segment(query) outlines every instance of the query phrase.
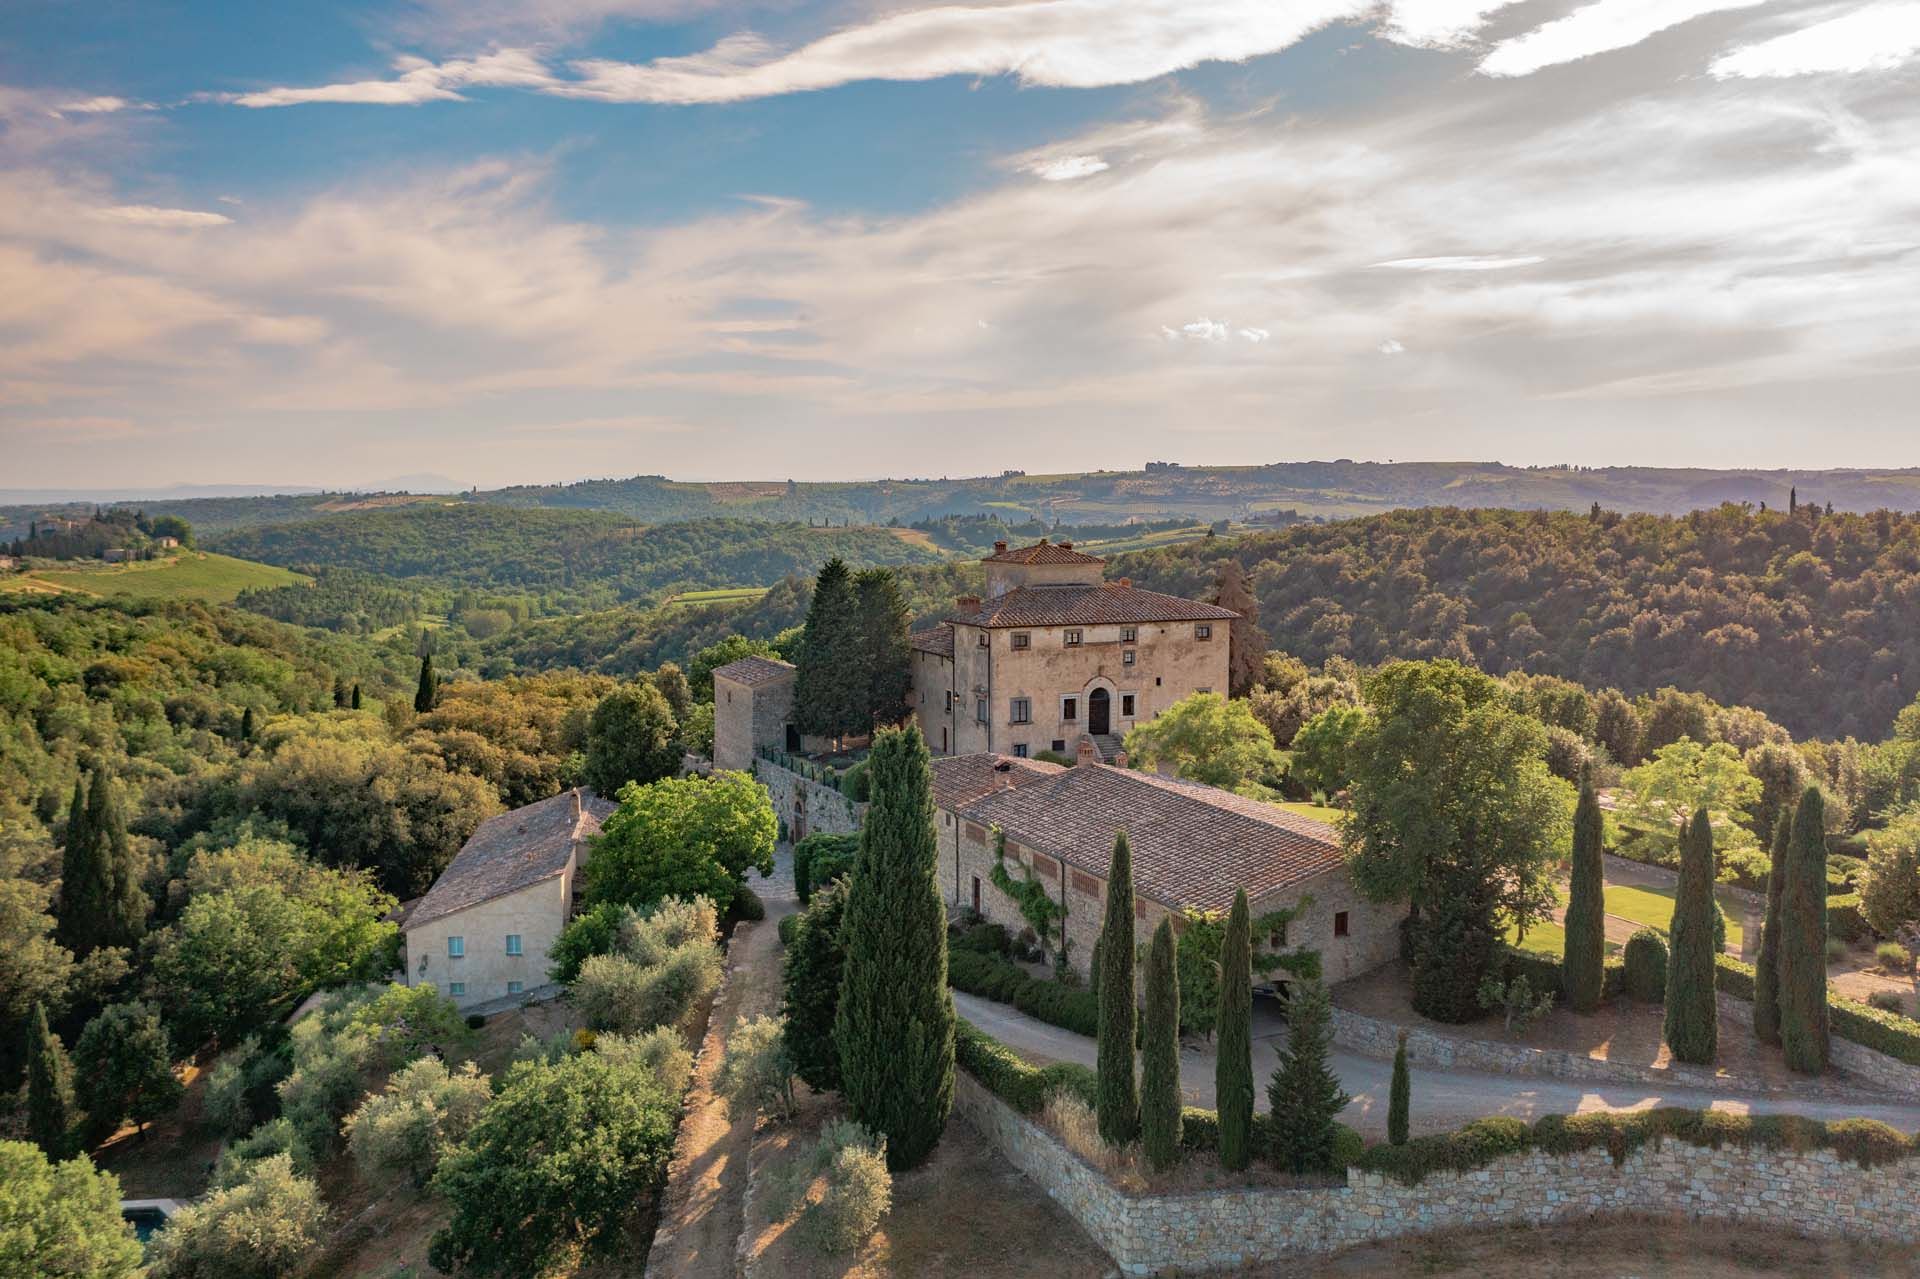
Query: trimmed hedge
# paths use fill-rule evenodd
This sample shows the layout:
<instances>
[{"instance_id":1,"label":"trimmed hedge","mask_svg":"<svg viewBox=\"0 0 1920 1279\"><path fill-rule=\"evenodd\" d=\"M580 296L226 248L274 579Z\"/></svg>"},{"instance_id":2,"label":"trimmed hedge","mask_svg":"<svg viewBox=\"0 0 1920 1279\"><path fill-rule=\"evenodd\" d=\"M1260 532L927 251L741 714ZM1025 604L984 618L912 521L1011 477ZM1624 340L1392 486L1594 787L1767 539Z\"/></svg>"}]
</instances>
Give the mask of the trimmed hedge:
<instances>
[{"instance_id":1,"label":"trimmed hedge","mask_svg":"<svg viewBox=\"0 0 1920 1279\"><path fill-rule=\"evenodd\" d=\"M1839 996L1829 988L1829 1023L1833 1034L1910 1065L1920 1066L1920 1022ZM1750 1002L1753 998L1755 971L1753 967L1729 956L1716 956L1718 990Z\"/></svg>"},{"instance_id":2,"label":"trimmed hedge","mask_svg":"<svg viewBox=\"0 0 1920 1279\"><path fill-rule=\"evenodd\" d=\"M790 946L801 916L797 914L791 914L780 917L777 926L778 936L782 946Z\"/></svg>"},{"instance_id":3,"label":"trimmed hedge","mask_svg":"<svg viewBox=\"0 0 1920 1279\"><path fill-rule=\"evenodd\" d=\"M1664 1003L1667 978L1668 956L1666 944L1657 931L1650 928L1641 928L1630 937L1624 951L1625 963L1624 986L1626 993L1636 1001L1654 1004Z\"/></svg>"},{"instance_id":4,"label":"trimmed hedge","mask_svg":"<svg viewBox=\"0 0 1920 1279\"><path fill-rule=\"evenodd\" d=\"M1037 1114L1053 1094L1064 1089L1078 1095L1090 1108L1097 1103L1097 1075L1089 1068L1071 1063L1061 1063L1037 1068L963 1018L956 1018L955 1062L986 1088L1021 1114Z\"/></svg>"},{"instance_id":5,"label":"trimmed hedge","mask_svg":"<svg viewBox=\"0 0 1920 1279\"><path fill-rule=\"evenodd\" d=\"M1861 910L1861 900L1858 893L1848 893L1836 895L1830 893L1827 899L1827 923L1829 936L1837 937L1851 944L1869 935L1871 929Z\"/></svg>"},{"instance_id":6,"label":"trimmed hedge","mask_svg":"<svg viewBox=\"0 0 1920 1279\"><path fill-rule=\"evenodd\" d=\"M1098 997L1092 989L1071 988L1056 981L1035 978L1024 969L992 953L952 947L948 955L948 983L962 991L1009 1004L1038 1019L1061 1028L1091 1037L1098 1035Z\"/></svg>"}]
</instances>

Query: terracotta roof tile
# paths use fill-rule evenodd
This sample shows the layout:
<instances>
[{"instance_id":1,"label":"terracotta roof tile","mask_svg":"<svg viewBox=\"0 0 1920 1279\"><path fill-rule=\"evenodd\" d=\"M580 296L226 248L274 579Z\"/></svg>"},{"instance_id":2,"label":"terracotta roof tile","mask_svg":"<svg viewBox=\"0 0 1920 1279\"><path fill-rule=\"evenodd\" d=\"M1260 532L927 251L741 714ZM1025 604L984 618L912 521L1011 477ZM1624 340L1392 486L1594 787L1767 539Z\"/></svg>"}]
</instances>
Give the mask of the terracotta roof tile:
<instances>
[{"instance_id":1,"label":"terracotta roof tile","mask_svg":"<svg viewBox=\"0 0 1920 1279\"><path fill-rule=\"evenodd\" d=\"M1149 623L1194 620L1232 620L1240 615L1223 607L1113 583L1094 585L1041 586L1017 588L987 602L975 612L953 615L951 622L993 628L1010 627Z\"/></svg>"},{"instance_id":2,"label":"terracotta roof tile","mask_svg":"<svg viewBox=\"0 0 1920 1279\"><path fill-rule=\"evenodd\" d=\"M954 632L950 625L943 623L930 629L911 633L909 637L909 644L912 649L950 658L954 655Z\"/></svg>"},{"instance_id":3,"label":"terracotta roof tile","mask_svg":"<svg viewBox=\"0 0 1920 1279\"><path fill-rule=\"evenodd\" d=\"M1028 784L1067 771L1063 766L1047 762L988 753L936 757L932 762L934 800L937 806L955 812L990 793Z\"/></svg>"},{"instance_id":4,"label":"terracotta roof tile","mask_svg":"<svg viewBox=\"0 0 1920 1279\"><path fill-rule=\"evenodd\" d=\"M783 660L757 655L751 655L714 669L713 675L750 687L765 685L797 674L797 667Z\"/></svg>"},{"instance_id":5,"label":"terracotta roof tile","mask_svg":"<svg viewBox=\"0 0 1920 1279\"><path fill-rule=\"evenodd\" d=\"M574 843L599 833L602 821L618 807L584 787L484 820L425 895L414 902L403 923L410 929L559 875L565 869ZM574 808L576 794L581 807L577 817Z\"/></svg>"},{"instance_id":6,"label":"terracotta roof tile","mask_svg":"<svg viewBox=\"0 0 1920 1279\"><path fill-rule=\"evenodd\" d=\"M1007 563L1027 565L1097 565L1106 562L1101 558L1072 549L1071 545L1050 542L1043 540L1033 545L996 552L982 560L987 563Z\"/></svg>"}]
</instances>

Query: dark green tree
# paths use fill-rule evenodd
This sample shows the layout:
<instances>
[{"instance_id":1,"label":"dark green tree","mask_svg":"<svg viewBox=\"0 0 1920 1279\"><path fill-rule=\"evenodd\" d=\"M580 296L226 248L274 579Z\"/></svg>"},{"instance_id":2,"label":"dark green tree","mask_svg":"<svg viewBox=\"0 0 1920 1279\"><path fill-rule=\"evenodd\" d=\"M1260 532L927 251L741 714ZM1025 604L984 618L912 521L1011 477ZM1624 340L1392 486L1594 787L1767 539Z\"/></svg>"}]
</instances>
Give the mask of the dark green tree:
<instances>
[{"instance_id":1,"label":"dark green tree","mask_svg":"<svg viewBox=\"0 0 1920 1279\"><path fill-rule=\"evenodd\" d=\"M1288 1006L1289 1034L1268 1088L1273 1134L1273 1158L1283 1169L1298 1174L1333 1170L1336 1118L1350 1100L1330 1066L1331 1002L1324 984L1312 982L1298 985Z\"/></svg>"},{"instance_id":2,"label":"dark green tree","mask_svg":"<svg viewBox=\"0 0 1920 1279\"><path fill-rule=\"evenodd\" d=\"M1443 1022L1462 1025L1483 1015L1476 987L1470 989L1459 980L1463 972L1490 972L1503 941L1498 926L1497 888L1472 860L1435 862L1429 870L1430 895L1419 918L1410 928L1413 942L1412 971L1412 1003L1424 1015Z\"/></svg>"},{"instance_id":3,"label":"dark green tree","mask_svg":"<svg viewBox=\"0 0 1920 1279\"><path fill-rule=\"evenodd\" d=\"M629 781L646 785L678 774L682 759L675 720L665 696L649 683L635 682L620 687L601 699L589 720L582 780L602 797L614 798Z\"/></svg>"},{"instance_id":4,"label":"dark green tree","mask_svg":"<svg viewBox=\"0 0 1920 1279\"><path fill-rule=\"evenodd\" d=\"M863 659L856 594L851 572L838 556L827 562L818 575L801 638L797 666L793 711L798 729L804 733L837 739L867 730L872 724L866 717L871 675Z\"/></svg>"},{"instance_id":5,"label":"dark green tree","mask_svg":"<svg viewBox=\"0 0 1920 1279\"><path fill-rule=\"evenodd\" d=\"M1220 950L1219 1005L1217 1019L1216 1100L1219 1119L1219 1153L1222 1165L1231 1172L1243 1169L1251 1162L1254 1109L1254 1087L1251 1059L1251 930L1250 907L1245 889L1239 889L1230 910Z\"/></svg>"},{"instance_id":6,"label":"dark green tree","mask_svg":"<svg viewBox=\"0 0 1920 1279\"><path fill-rule=\"evenodd\" d=\"M1809 786L1797 807L1791 832L1781 910L1780 981L1781 1038L1788 1067L1802 1073L1819 1074L1826 1069L1830 1050L1825 947L1827 939L1826 898L1825 802L1819 787Z\"/></svg>"},{"instance_id":7,"label":"dark green tree","mask_svg":"<svg viewBox=\"0 0 1920 1279\"><path fill-rule=\"evenodd\" d=\"M135 1002L108 1006L84 1028L75 1047L76 1091L91 1133L97 1138L109 1137L124 1119L132 1118L141 1132L150 1121L170 1112L185 1091L172 1070L170 1042L157 1012L147 1004Z\"/></svg>"},{"instance_id":8,"label":"dark green tree","mask_svg":"<svg viewBox=\"0 0 1920 1279\"><path fill-rule=\"evenodd\" d=\"M842 936L846 899L844 884L830 883L815 891L812 902L798 920L785 953L783 977L783 1012L786 1019L785 1040L796 1075L819 1092L840 1088L839 1058L833 1034L845 964L845 948Z\"/></svg>"},{"instance_id":9,"label":"dark green tree","mask_svg":"<svg viewBox=\"0 0 1920 1279\"><path fill-rule=\"evenodd\" d=\"M28 1031L27 1054L27 1136L53 1160L67 1159L75 1153L76 1105L71 1065L63 1044L49 1028L44 1006L36 1003Z\"/></svg>"},{"instance_id":10,"label":"dark green tree","mask_svg":"<svg viewBox=\"0 0 1920 1279\"><path fill-rule=\"evenodd\" d=\"M888 1164L897 1171L918 1165L936 1145L949 1117L953 1093L955 1015L948 985L945 908L936 883L936 848L929 753L918 727L910 725L878 734L870 756L871 798L845 911L846 960L835 1027L844 1096L852 1117L886 1139Z\"/></svg>"},{"instance_id":11,"label":"dark green tree","mask_svg":"<svg viewBox=\"0 0 1920 1279\"><path fill-rule=\"evenodd\" d=\"M1129 844L1123 831L1116 836L1109 871L1105 909L1098 945L1102 960L1099 988L1097 1048L1097 1115L1100 1134L1110 1145L1121 1146L1133 1141L1140 1131L1140 1101L1137 1089L1135 1054L1137 1008L1135 967L1133 963L1135 906Z\"/></svg>"},{"instance_id":12,"label":"dark green tree","mask_svg":"<svg viewBox=\"0 0 1920 1279\"><path fill-rule=\"evenodd\" d=\"M1780 980L1780 958L1784 888L1791 847L1793 814L1790 806L1781 812L1774 831L1765 918L1756 960L1754 1011L1754 1029L1761 1042L1776 1046L1781 1043Z\"/></svg>"},{"instance_id":13,"label":"dark green tree","mask_svg":"<svg viewBox=\"0 0 1920 1279\"><path fill-rule=\"evenodd\" d=\"M356 711L362 709L362 692L361 685L357 682L352 685L350 702L351 708Z\"/></svg>"},{"instance_id":14,"label":"dark green tree","mask_svg":"<svg viewBox=\"0 0 1920 1279\"><path fill-rule=\"evenodd\" d=\"M1402 1029L1398 1037L1391 1078L1387 1127L1389 1144L1397 1146L1406 1145L1409 1136L1410 1110L1410 1079L1407 1056L1407 1032Z\"/></svg>"},{"instance_id":15,"label":"dark green tree","mask_svg":"<svg viewBox=\"0 0 1920 1279\"><path fill-rule=\"evenodd\" d=\"M417 687L413 705L416 713L424 714L434 709L437 689L431 654L427 653L422 656Z\"/></svg>"},{"instance_id":16,"label":"dark green tree","mask_svg":"<svg viewBox=\"0 0 1920 1279\"><path fill-rule=\"evenodd\" d=\"M82 959L102 946L131 946L142 936L150 903L140 883L139 867L130 842L117 791L105 769L94 770L82 806L80 785L76 783L65 841L58 935L60 942Z\"/></svg>"},{"instance_id":17,"label":"dark green tree","mask_svg":"<svg viewBox=\"0 0 1920 1279\"><path fill-rule=\"evenodd\" d=\"M884 725L901 722L908 714L907 697L911 682L908 636L911 612L898 576L889 568L873 568L858 573L854 580L861 662L868 681L865 694L867 723Z\"/></svg>"},{"instance_id":18,"label":"dark green tree","mask_svg":"<svg viewBox=\"0 0 1920 1279\"><path fill-rule=\"evenodd\" d=\"M1664 1036L1675 1060L1710 1066L1717 1056L1717 1024L1715 943L1714 856L1711 819L1705 807L1697 811L1681 842L1681 863L1670 932L1670 947L1665 1004Z\"/></svg>"},{"instance_id":19,"label":"dark green tree","mask_svg":"<svg viewBox=\"0 0 1920 1279\"><path fill-rule=\"evenodd\" d=\"M348 708L350 695L347 683L343 677L336 677L333 687L333 702L336 709L344 709Z\"/></svg>"},{"instance_id":20,"label":"dark green tree","mask_svg":"<svg viewBox=\"0 0 1920 1279\"><path fill-rule=\"evenodd\" d=\"M254 712L251 706L244 707L239 733L241 742L249 742L253 739L254 727Z\"/></svg>"},{"instance_id":21,"label":"dark green tree","mask_svg":"<svg viewBox=\"0 0 1920 1279\"><path fill-rule=\"evenodd\" d=\"M61 887L56 939L76 956L84 957L101 944L100 924L111 887L110 873L98 843L87 824L87 799L84 778L76 778L64 838Z\"/></svg>"},{"instance_id":22,"label":"dark green tree","mask_svg":"<svg viewBox=\"0 0 1920 1279\"><path fill-rule=\"evenodd\" d=\"M1605 954L1604 909L1603 821L1595 791L1589 779L1583 783L1574 818L1570 889L1564 924L1565 936L1563 983L1569 1005L1577 1012L1590 1013L1599 1007L1603 995Z\"/></svg>"},{"instance_id":23,"label":"dark green tree","mask_svg":"<svg viewBox=\"0 0 1920 1279\"><path fill-rule=\"evenodd\" d=\"M1144 1027L1141 1050L1139 1130L1146 1159L1153 1170L1164 1171L1178 1161L1182 1130L1182 1099L1179 1070L1179 996L1176 969L1176 944L1169 917L1163 917L1154 931L1147 956Z\"/></svg>"}]
</instances>

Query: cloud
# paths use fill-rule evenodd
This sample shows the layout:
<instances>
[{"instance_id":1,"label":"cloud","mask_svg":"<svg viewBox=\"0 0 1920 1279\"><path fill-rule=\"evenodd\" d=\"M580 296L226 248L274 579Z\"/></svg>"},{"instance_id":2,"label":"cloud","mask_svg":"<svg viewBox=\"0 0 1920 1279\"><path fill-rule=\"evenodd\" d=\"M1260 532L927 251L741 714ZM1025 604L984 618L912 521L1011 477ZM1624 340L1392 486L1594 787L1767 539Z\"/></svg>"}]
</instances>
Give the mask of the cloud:
<instances>
[{"instance_id":1,"label":"cloud","mask_svg":"<svg viewBox=\"0 0 1920 1279\"><path fill-rule=\"evenodd\" d=\"M219 213L141 205L122 205L94 210L92 216L100 220L144 227L175 229L187 229L229 225L233 219Z\"/></svg>"},{"instance_id":2,"label":"cloud","mask_svg":"<svg viewBox=\"0 0 1920 1279\"><path fill-rule=\"evenodd\" d=\"M1392 356L1403 354L1407 348L1397 339L1389 338L1379 342L1377 349L1383 355Z\"/></svg>"},{"instance_id":3,"label":"cloud","mask_svg":"<svg viewBox=\"0 0 1920 1279\"><path fill-rule=\"evenodd\" d=\"M86 115L111 113L135 108L139 105L120 97L103 95L60 103L55 109L61 113Z\"/></svg>"},{"instance_id":4,"label":"cloud","mask_svg":"<svg viewBox=\"0 0 1920 1279\"><path fill-rule=\"evenodd\" d=\"M1069 181L1106 171L1110 166L1101 156L1089 154L1078 154L1037 160L1023 167L1028 172L1046 181Z\"/></svg>"},{"instance_id":5,"label":"cloud","mask_svg":"<svg viewBox=\"0 0 1920 1279\"><path fill-rule=\"evenodd\" d=\"M1521 35L1498 42L1478 66L1481 73L1492 76L1525 76L1545 68L1636 45L1654 35L1707 14L1757 7L1769 0L1594 0L1564 17L1545 24Z\"/></svg>"},{"instance_id":6,"label":"cloud","mask_svg":"<svg viewBox=\"0 0 1920 1279\"><path fill-rule=\"evenodd\" d=\"M1248 327L1239 329L1237 333L1239 337L1253 343L1259 343L1267 341L1272 335L1269 329Z\"/></svg>"},{"instance_id":7,"label":"cloud","mask_svg":"<svg viewBox=\"0 0 1920 1279\"><path fill-rule=\"evenodd\" d=\"M1764 41L1740 46L1716 59L1709 69L1719 79L1799 76L1823 73L1856 73L1891 70L1920 55L1920 3L1909 1L1873 4Z\"/></svg>"},{"instance_id":8,"label":"cloud","mask_svg":"<svg viewBox=\"0 0 1920 1279\"><path fill-rule=\"evenodd\" d=\"M683 22L714 11L736 12L753 6L746 0L416 0L393 15L393 29L411 39L443 46L470 44L477 40L563 40L585 35L610 22ZM762 6L784 7L785 0L762 0Z\"/></svg>"},{"instance_id":9,"label":"cloud","mask_svg":"<svg viewBox=\"0 0 1920 1279\"><path fill-rule=\"evenodd\" d=\"M1427 48L1453 48L1469 43L1493 14L1514 4L1520 0L1395 0L1377 33L1393 42Z\"/></svg>"},{"instance_id":10,"label":"cloud","mask_svg":"<svg viewBox=\"0 0 1920 1279\"><path fill-rule=\"evenodd\" d=\"M1192 341L1214 344L1226 343L1235 337L1252 344L1265 343L1272 335L1269 329L1254 327L1234 327L1230 322L1219 322L1203 317L1179 327L1160 326L1160 332L1164 340L1171 342Z\"/></svg>"},{"instance_id":11,"label":"cloud","mask_svg":"<svg viewBox=\"0 0 1920 1279\"><path fill-rule=\"evenodd\" d=\"M1489 256L1441 256L1398 259L1374 263L1373 268L1425 272L1473 272L1505 270L1534 265L1545 261L1542 256L1493 257Z\"/></svg>"},{"instance_id":12,"label":"cloud","mask_svg":"<svg viewBox=\"0 0 1920 1279\"><path fill-rule=\"evenodd\" d=\"M480 87L543 89L556 83L544 65L533 53L522 49L506 49L478 57L434 63L413 55L395 59L394 66L403 73L396 79L358 81L304 88L275 88L250 92L206 95L215 100L250 108L266 108L319 103L378 105L417 105L436 101L463 100L459 90Z\"/></svg>"},{"instance_id":13,"label":"cloud","mask_svg":"<svg viewBox=\"0 0 1920 1279\"><path fill-rule=\"evenodd\" d=\"M8 433L56 437L78 441L93 441L124 438L134 434L136 425L131 418L102 416L70 416L10 420L0 425L0 429Z\"/></svg>"}]
</instances>

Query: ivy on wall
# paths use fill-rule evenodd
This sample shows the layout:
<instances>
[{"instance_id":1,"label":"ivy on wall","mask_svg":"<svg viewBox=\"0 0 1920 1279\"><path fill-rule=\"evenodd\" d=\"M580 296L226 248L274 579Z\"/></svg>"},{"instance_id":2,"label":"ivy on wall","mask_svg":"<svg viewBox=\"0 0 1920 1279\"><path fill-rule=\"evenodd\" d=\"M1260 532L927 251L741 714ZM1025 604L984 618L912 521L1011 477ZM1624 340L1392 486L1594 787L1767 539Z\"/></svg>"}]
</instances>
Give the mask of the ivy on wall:
<instances>
[{"instance_id":1,"label":"ivy on wall","mask_svg":"<svg viewBox=\"0 0 1920 1279\"><path fill-rule=\"evenodd\" d=\"M1049 896L1045 885L1034 876L1030 867L1023 868L1024 878L1016 880L1006 867L1006 835L1002 828L993 826L995 864L990 873L991 882L1015 902L1022 916L1032 928L1043 947L1052 947L1052 927L1055 919L1061 922L1059 954L1064 960L1067 950L1064 922L1068 913L1064 900L1056 902Z\"/></svg>"}]
</instances>

